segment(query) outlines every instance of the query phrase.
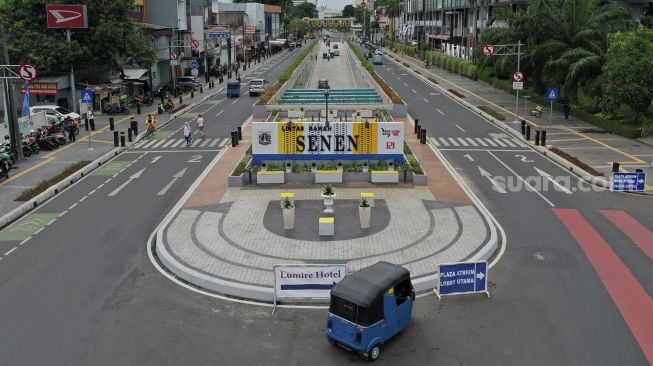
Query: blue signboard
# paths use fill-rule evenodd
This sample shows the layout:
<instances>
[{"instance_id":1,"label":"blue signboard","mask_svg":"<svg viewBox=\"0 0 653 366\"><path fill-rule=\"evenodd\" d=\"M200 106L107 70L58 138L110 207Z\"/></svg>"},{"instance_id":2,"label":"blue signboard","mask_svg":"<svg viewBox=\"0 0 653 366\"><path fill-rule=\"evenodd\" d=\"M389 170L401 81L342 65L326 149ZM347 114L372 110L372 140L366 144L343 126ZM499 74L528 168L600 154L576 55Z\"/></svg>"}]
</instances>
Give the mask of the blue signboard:
<instances>
[{"instance_id":1,"label":"blue signboard","mask_svg":"<svg viewBox=\"0 0 653 366\"><path fill-rule=\"evenodd\" d=\"M93 90L89 89L82 89L81 92L81 99L82 103L88 104L92 104L94 99L94 94Z\"/></svg>"},{"instance_id":2,"label":"blue signboard","mask_svg":"<svg viewBox=\"0 0 653 366\"><path fill-rule=\"evenodd\" d=\"M547 101L554 102L558 100L559 95L559 91L557 87L550 87L552 88L547 88L547 92L546 97Z\"/></svg>"},{"instance_id":3,"label":"blue signboard","mask_svg":"<svg viewBox=\"0 0 653 366\"><path fill-rule=\"evenodd\" d=\"M646 173L631 173L613 172L612 189L614 191L621 191L640 192L644 192L646 188Z\"/></svg>"},{"instance_id":4,"label":"blue signboard","mask_svg":"<svg viewBox=\"0 0 653 366\"><path fill-rule=\"evenodd\" d=\"M199 68L199 64L198 61L194 60L190 63L192 69L197 69Z\"/></svg>"},{"instance_id":5,"label":"blue signboard","mask_svg":"<svg viewBox=\"0 0 653 366\"><path fill-rule=\"evenodd\" d=\"M487 292L487 261L481 261L479 262L467 262L451 264L442 264L439 266L438 295L444 295Z\"/></svg>"},{"instance_id":6,"label":"blue signboard","mask_svg":"<svg viewBox=\"0 0 653 366\"><path fill-rule=\"evenodd\" d=\"M230 34L228 33L220 33L211 32L207 33L207 38L212 39L228 39Z\"/></svg>"}]
</instances>

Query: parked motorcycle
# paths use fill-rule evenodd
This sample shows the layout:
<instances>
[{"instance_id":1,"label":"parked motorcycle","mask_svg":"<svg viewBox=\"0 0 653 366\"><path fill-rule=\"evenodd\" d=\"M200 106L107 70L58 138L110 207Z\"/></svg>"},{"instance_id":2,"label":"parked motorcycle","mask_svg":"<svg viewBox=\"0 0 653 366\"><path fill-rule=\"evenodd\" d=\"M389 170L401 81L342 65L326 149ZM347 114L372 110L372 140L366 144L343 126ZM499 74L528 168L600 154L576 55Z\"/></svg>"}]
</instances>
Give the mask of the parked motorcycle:
<instances>
[{"instance_id":1,"label":"parked motorcycle","mask_svg":"<svg viewBox=\"0 0 653 366\"><path fill-rule=\"evenodd\" d=\"M115 114L119 114L121 113L125 115L129 114L129 109L126 107L120 105L116 105L104 104L103 109L103 113L109 114L110 115Z\"/></svg>"},{"instance_id":2,"label":"parked motorcycle","mask_svg":"<svg viewBox=\"0 0 653 366\"><path fill-rule=\"evenodd\" d=\"M39 148L47 150L52 150L58 148L60 145L55 136L48 135L46 130L42 128L38 128L35 134L38 144Z\"/></svg>"},{"instance_id":3,"label":"parked motorcycle","mask_svg":"<svg viewBox=\"0 0 653 366\"><path fill-rule=\"evenodd\" d=\"M151 106L153 103L153 97L149 96L138 95L133 97L131 104L132 107L136 107L143 104L147 106Z\"/></svg>"},{"instance_id":4,"label":"parked motorcycle","mask_svg":"<svg viewBox=\"0 0 653 366\"><path fill-rule=\"evenodd\" d=\"M28 138L27 139L22 141L23 150L25 155L28 156L35 154L35 155L40 153L40 148L39 150L38 144L36 140L33 136L28 136ZM29 150L29 154L26 153L26 149Z\"/></svg>"}]
</instances>

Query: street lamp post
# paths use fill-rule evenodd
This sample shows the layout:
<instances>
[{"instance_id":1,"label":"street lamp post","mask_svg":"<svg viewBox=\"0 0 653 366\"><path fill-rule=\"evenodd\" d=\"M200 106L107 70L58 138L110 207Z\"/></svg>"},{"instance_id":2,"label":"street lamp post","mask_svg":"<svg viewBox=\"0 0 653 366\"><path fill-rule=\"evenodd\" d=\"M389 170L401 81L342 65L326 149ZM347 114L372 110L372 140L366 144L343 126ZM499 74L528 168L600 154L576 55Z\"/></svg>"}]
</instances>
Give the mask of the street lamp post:
<instances>
[{"instance_id":1,"label":"street lamp post","mask_svg":"<svg viewBox=\"0 0 653 366\"><path fill-rule=\"evenodd\" d=\"M328 115L329 117L328 101L330 93L330 89L331 88L327 87L324 92L325 99L326 105L326 121L325 125L328 129L329 125L329 122Z\"/></svg>"}]
</instances>

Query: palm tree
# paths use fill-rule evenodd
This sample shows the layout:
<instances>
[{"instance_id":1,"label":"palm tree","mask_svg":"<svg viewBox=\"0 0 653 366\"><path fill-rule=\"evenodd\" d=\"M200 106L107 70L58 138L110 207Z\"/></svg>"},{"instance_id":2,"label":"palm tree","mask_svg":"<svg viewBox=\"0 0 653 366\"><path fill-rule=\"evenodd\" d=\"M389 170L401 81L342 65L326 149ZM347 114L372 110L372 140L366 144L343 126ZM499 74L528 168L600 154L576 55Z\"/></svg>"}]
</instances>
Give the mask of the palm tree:
<instances>
[{"instance_id":1,"label":"palm tree","mask_svg":"<svg viewBox=\"0 0 653 366\"><path fill-rule=\"evenodd\" d=\"M393 28L392 37L392 41L396 40L395 39L395 23L394 19L401 14L401 5L399 0L383 0L382 4L385 8L385 16L392 19Z\"/></svg>"}]
</instances>

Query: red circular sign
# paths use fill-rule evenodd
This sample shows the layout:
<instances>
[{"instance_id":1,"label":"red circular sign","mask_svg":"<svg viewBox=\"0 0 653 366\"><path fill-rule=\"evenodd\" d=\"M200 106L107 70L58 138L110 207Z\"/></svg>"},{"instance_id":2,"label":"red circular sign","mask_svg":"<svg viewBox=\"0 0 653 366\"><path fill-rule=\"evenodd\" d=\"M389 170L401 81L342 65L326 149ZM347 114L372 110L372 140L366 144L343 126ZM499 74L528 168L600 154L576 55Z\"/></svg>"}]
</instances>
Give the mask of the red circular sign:
<instances>
[{"instance_id":1,"label":"red circular sign","mask_svg":"<svg viewBox=\"0 0 653 366\"><path fill-rule=\"evenodd\" d=\"M518 71L513 73L513 81L516 82L522 82L524 78L524 76L522 72L521 72Z\"/></svg>"},{"instance_id":2,"label":"red circular sign","mask_svg":"<svg viewBox=\"0 0 653 366\"><path fill-rule=\"evenodd\" d=\"M172 60L176 60L177 58L177 54L173 52L173 53L170 54L171 61Z\"/></svg>"},{"instance_id":3,"label":"red circular sign","mask_svg":"<svg viewBox=\"0 0 653 366\"><path fill-rule=\"evenodd\" d=\"M199 46L199 41L194 39L192 40L191 41L191 47L194 48L198 48Z\"/></svg>"},{"instance_id":4,"label":"red circular sign","mask_svg":"<svg viewBox=\"0 0 653 366\"><path fill-rule=\"evenodd\" d=\"M21 79L25 80L26 81L32 81L36 79L38 74L35 66L31 64L21 64L19 67L19 71L18 73Z\"/></svg>"},{"instance_id":5,"label":"red circular sign","mask_svg":"<svg viewBox=\"0 0 653 366\"><path fill-rule=\"evenodd\" d=\"M487 44L483 46L483 50L482 51L485 56L488 57L492 56L495 52L495 48L494 45L490 44Z\"/></svg>"}]
</instances>

